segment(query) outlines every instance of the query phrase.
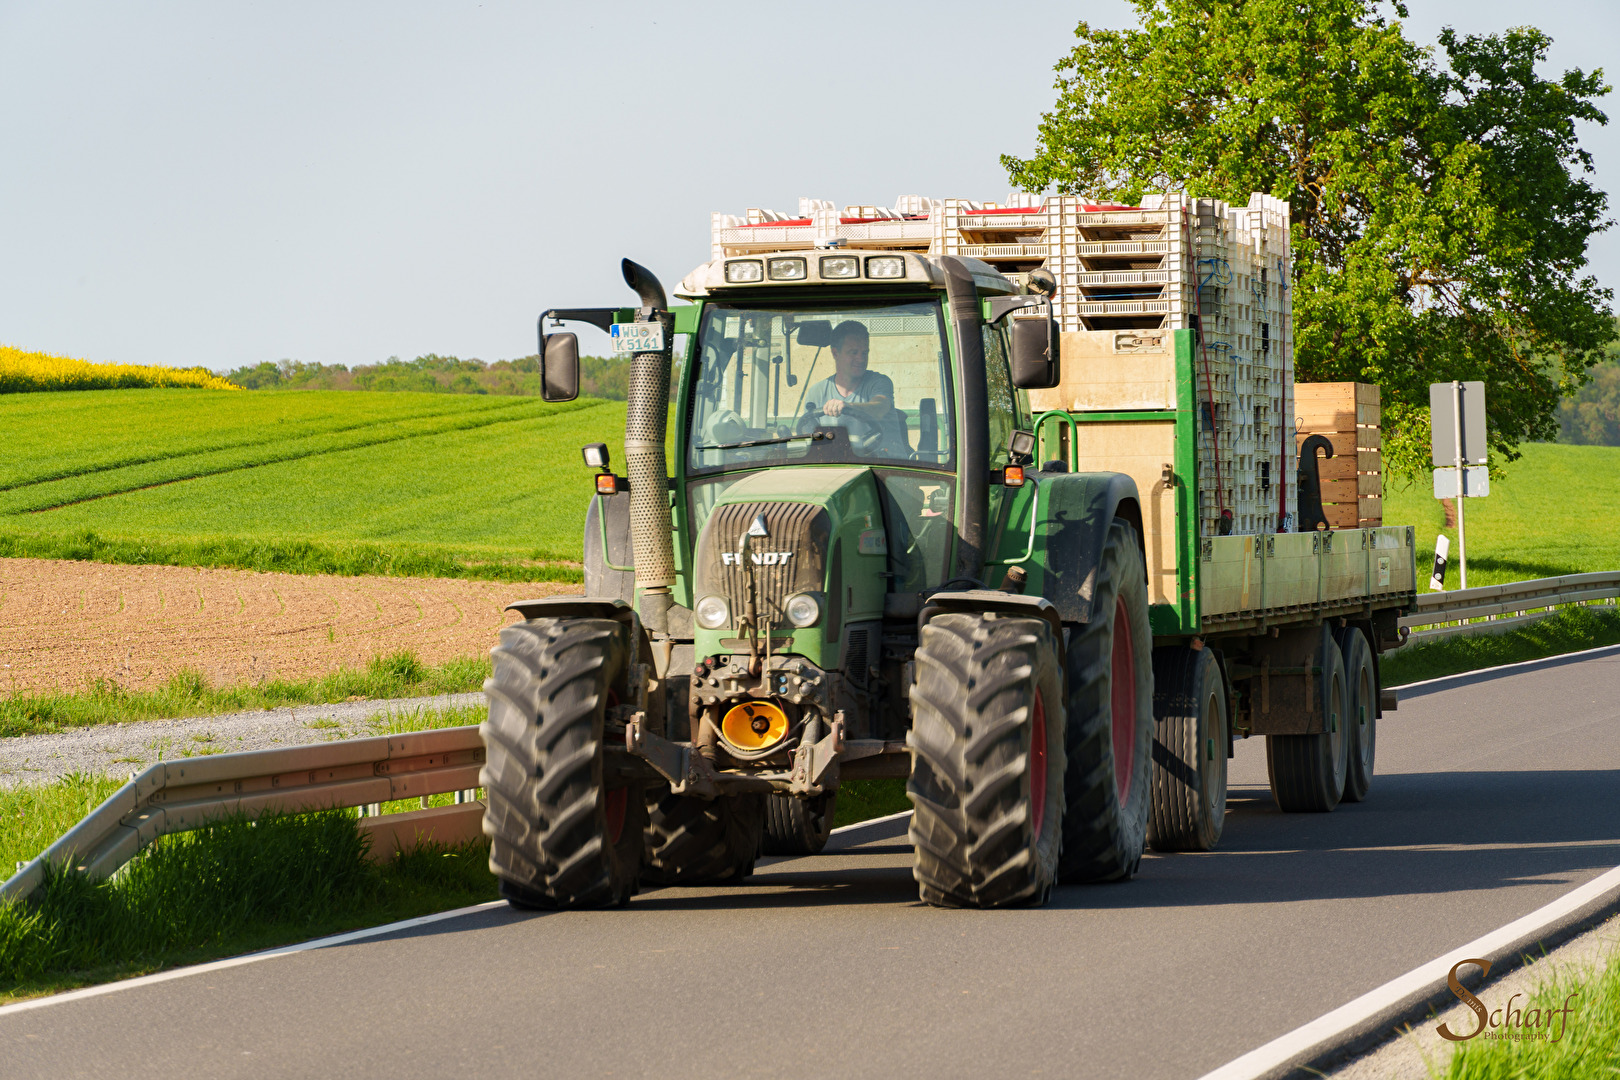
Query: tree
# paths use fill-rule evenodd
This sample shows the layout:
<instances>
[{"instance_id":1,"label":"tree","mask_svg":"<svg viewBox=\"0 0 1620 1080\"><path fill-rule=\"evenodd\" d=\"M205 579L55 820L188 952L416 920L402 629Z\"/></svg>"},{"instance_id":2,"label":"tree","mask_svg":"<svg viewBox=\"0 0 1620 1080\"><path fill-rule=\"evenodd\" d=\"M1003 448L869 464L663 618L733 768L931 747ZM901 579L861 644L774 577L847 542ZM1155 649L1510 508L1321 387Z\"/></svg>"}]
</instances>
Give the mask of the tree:
<instances>
[{"instance_id":1,"label":"tree","mask_svg":"<svg viewBox=\"0 0 1620 1080\"><path fill-rule=\"evenodd\" d=\"M1383 386L1386 470L1412 477L1426 465L1428 383L1456 379L1486 381L1492 453L1511 461L1520 442L1553 438L1560 394L1578 387L1615 332L1607 306L1613 294L1583 272L1589 238L1608 226L1606 196L1589 180L1593 164L1574 134L1576 121L1607 122L1593 102L1609 91L1600 72L1567 71L1555 82L1536 74L1551 40L1533 27L1482 36L1441 33L1442 64L1367 0L1134 0L1141 25L1116 32L1079 23L1075 48L1058 64L1057 103L1041 122L1034 156L1001 159L1015 185L1133 203L1147 191L1177 191L1244 204L1255 190L1288 200L1292 214L1296 374L1303 381L1369 381Z\"/></svg>"},{"instance_id":2,"label":"tree","mask_svg":"<svg viewBox=\"0 0 1620 1080\"><path fill-rule=\"evenodd\" d=\"M1611 343L1604 360L1592 369L1590 379L1576 392L1560 402L1558 414L1560 429L1558 441L1563 443L1610 446L1620 446L1620 343Z\"/></svg>"}]
</instances>

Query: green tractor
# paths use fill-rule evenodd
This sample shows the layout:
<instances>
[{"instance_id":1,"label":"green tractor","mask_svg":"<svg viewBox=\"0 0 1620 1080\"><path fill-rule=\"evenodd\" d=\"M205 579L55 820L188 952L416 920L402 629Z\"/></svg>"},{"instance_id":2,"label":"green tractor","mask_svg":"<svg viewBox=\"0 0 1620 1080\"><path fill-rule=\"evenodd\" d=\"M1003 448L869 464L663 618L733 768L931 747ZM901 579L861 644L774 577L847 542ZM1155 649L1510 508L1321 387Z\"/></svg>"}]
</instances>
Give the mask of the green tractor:
<instances>
[{"instance_id":1,"label":"green tractor","mask_svg":"<svg viewBox=\"0 0 1620 1080\"><path fill-rule=\"evenodd\" d=\"M1037 270L1023 287L976 259L838 248L715 260L693 272L677 292L691 303L671 307L654 275L626 259L623 270L638 307L552 310L540 318L546 400L569 401L578 394L578 338L546 328L571 319L600 326L631 359L624 477L600 442L583 450L599 474L585 525L585 595L514 603L524 620L502 630L488 692L485 830L503 895L518 906L565 908L623 905L642 884L720 884L746 878L760 853L815 853L826 843L841 782L867 778L906 778L919 895L931 905L978 907L1043 904L1054 884L1129 878L1136 870L1148 835L1154 723L1153 649L1138 486L1125 474L1072 472L1062 460L1036 465L1027 390L1056 386L1059 375L1052 278ZM687 343L671 389L675 337Z\"/></svg>"}]
</instances>

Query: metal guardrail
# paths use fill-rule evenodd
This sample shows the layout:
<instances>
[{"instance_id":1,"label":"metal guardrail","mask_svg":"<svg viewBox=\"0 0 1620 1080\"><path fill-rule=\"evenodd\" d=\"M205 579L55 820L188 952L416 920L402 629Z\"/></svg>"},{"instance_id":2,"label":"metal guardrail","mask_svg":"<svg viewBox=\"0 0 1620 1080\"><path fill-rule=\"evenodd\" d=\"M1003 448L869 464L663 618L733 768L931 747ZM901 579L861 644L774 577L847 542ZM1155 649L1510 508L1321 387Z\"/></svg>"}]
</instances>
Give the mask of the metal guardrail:
<instances>
[{"instance_id":1,"label":"metal guardrail","mask_svg":"<svg viewBox=\"0 0 1620 1080\"><path fill-rule=\"evenodd\" d=\"M109 876L160 836L196 829L225 816L362 807L395 800L476 789L485 750L476 725L284 748L244 752L160 762L140 772L36 858L0 886L0 902L26 898L43 881L47 864L64 865L99 878ZM372 829L374 841L421 823L446 823L448 807L362 819L389 826ZM481 805L456 806L462 818L482 813Z\"/></svg>"},{"instance_id":2,"label":"metal guardrail","mask_svg":"<svg viewBox=\"0 0 1620 1080\"><path fill-rule=\"evenodd\" d=\"M1414 613L1398 620L1402 630L1427 627L1408 634L1405 645L1461 635L1499 633L1546 618L1562 606L1620 598L1620 570L1530 580L1462 590L1418 594Z\"/></svg>"}]
</instances>

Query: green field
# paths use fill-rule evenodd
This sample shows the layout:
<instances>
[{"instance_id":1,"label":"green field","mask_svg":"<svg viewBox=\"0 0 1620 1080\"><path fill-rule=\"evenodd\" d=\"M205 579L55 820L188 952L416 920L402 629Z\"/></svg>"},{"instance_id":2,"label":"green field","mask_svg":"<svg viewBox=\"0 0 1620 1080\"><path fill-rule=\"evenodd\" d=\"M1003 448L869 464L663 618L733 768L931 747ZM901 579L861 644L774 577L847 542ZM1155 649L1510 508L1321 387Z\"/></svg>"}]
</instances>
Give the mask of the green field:
<instances>
[{"instance_id":1,"label":"green field","mask_svg":"<svg viewBox=\"0 0 1620 1080\"><path fill-rule=\"evenodd\" d=\"M1490 496L1466 501L1470 587L1567 574L1620 569L1620 447L1526 444L1520 460L1504 467L1500 476L1492 476ZM1415 525L1419 560L1419 592L1425 592L1437 534L1445 531L1451 542L1447 589L1460 588L1456 528L1443 529L1443 511L1426 479L1404 490L1386 489L1384 520L1387 525Z\"/></svg>"},{"instance_id":2,"label":"green field","mask_svg":"<svg viewBox=\"0 0 1620 1080\"><path fill-rule=\"evenodd\" d=\"M302 569L366 569L508 577L537 563L576 562L581 556L581 525L592 487L578 448L592 440L622 445L625 405L592 398L555 406L532 398L442 394L175 390L129 390L0 396L0 430L5 430L7 452L0 464L0 552L15 554Z\"/></svg>"},{"instance_id":3,"label":"green field","mask_svg":"<svg viewBox=\"0 0 1620 1080\"><path fill-rule=\"evenodd\" d=\"M622 447L625 405L592 398L554 406L531 397L318 391L225 391L156 389L0 395L0 430L6 431L6 453L0 461L0 553L308 571L369 572L578 579L582 522L591 487L577 450L591 440ZM1493 480L1493 494L1469 503L1471 585L1620 567L1620 447L1532 444ZM1385 522L1416 525L1420 562L1425 573L1444 517L1426 482L1386 491ZM1455 531L1449 584L1457 588Z\"/></svg>"}]
</instances>

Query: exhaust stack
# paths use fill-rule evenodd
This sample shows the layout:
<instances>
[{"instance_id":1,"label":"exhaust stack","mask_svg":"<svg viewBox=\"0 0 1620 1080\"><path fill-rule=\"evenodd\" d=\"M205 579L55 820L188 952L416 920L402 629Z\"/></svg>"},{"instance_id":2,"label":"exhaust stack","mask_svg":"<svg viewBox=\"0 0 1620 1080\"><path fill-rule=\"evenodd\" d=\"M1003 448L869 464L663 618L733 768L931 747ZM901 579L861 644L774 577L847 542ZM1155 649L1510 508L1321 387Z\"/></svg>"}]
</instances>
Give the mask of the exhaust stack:
<instances>
[{"instance_id":1,"label":"exhaust stack","mask_svg":"<svg viewBox=\"0 0 1620 1080\"><path fill-rule=\"evenodd\" d=\"M626 466L630 487L631 532L641 620L650 631L667 632L675 573L672 542L673 530L665 449L673 341L673 322L662 285L649 270L626 258L621 265L625 281L638 294L641 304L636 316L638 322L662 324L664 346L661 351L634 353L631 358L625 443Z\"/></svg>"}]
</instances>

